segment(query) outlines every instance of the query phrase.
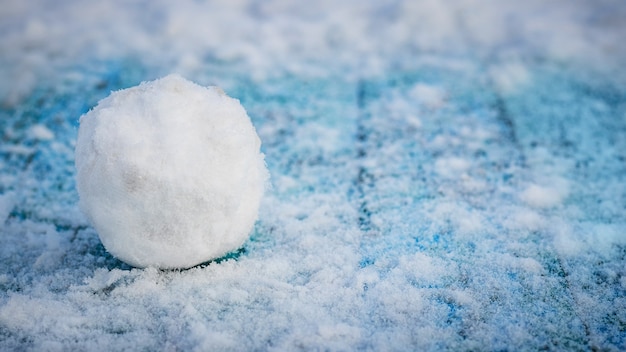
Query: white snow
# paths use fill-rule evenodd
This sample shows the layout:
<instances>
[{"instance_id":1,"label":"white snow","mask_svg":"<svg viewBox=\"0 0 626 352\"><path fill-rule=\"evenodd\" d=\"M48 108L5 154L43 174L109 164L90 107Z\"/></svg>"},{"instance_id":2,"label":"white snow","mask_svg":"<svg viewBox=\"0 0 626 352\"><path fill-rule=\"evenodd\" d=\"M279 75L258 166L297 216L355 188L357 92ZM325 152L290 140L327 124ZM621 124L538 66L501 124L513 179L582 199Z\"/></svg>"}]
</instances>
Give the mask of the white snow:
<instances>
[{"instance_id":1,"label":"white snow","mask_svg":"<svg viewBox=\"0 0 626 352\"><path fill-rule=\"evenodd\" d=\"M526 68L520 62L509 62L505 64L491 68L490 75L499 89L506 94L511 94L527 85L531 83L531 78Z\"/></svg>"},{"instance_id":2,"label":"white snow","mask_svg":"<svg viewBox=\"0 0 626 352\"><path fill-rule=\"evenodd\" d=\"M105 247L116 257L136 267L187 268L219 257L240 247L248 237L257 216L259 204L269 177L260 150L260 140L243 107L217 87L203 88L175 74L113 93L81 118L76 147L77 184L81 207L97 231Z\"/></svg>"},{"instance_id":3,"label":"white snow","mask_svg":"<svg viewBox=\"0 0 626 352\"><path fill-rule=\"evenodd\" d=\"M29 130L30 137L34 139L44 141L48 141L54 139L54 133L49 129L45 126L40 124L37 124L32 126Z\"/></svg>"},{"instance_id":4,"label":"white snow","mask_svg":"<svg viewBox=\"0 0 626 352\"><path fill-rule=\"evenodd\" d=\"M471 165L467 160L461 158L455 157L448 157L444 158L436 159L435 168L438 173L444 177L457 178L461 176Z\"/></svg>"},{"instance_id":5,"label":"white snow","mask_svg":"<svg viewBox=\"0 0 626 352\"><path fill-rule=\"evenodd\" d=\"M427 108L434 109L438 108L444 105L445 97L445 92L438 87L422 83L417 83L409 92L409 96L427 107Z\"/></svg>"},{"instance_id":6,"label":"white snow","mask_svg":"<svg viewBox=\"0 0 626 352\"><path fill-rule=\"evenodd\" d=\"M568 190L566 184L559 187L550 187L540 186L536 184L530 184L520 195L523 201L534 207L541 208L547 208L556 206L562 203L564 199L568 194Z\"/></svg>"},{"instance_id":7,"label":"white snow","mask_svg":"<svg viewBox=\"0 0 626 352\"><path fill-rule=\"evenodd\" d=\"M16 197L14 193L6 193L0 195L0 224L2 224L6 221L9 216L10 212L12 211L16 201Z\"/></svg>"},{"instance_id":8,"label":"white snow","mask_svg":"<svg viewBox=\"0 0 626 352\"><path fill-rule=\"evenodd\" d=\"M619 0L498 1L494 0L308 1L123 1L5 1L0 8L0 230L0 350L35 351L57 350L278 351L305 350L626 350L626 235L626 170L625 69L626 4ZM257 209L238 238L223 257L185 269L138 268L113 257L136 247L129 231L152 227L165 243L200 233L217 223L224 227L238 216L220 216L207 210L235 209L238 199ZM79 208L74 152L97 147L103 138L86 139L79 117L87 113L99 120L97 133L116 138L98 152L109 160L88 178L108 202L88 204L95 229ZM210 106L223 106L222 117L236 110L246 132L236 139L230 128L215 131L213 140L193 138L208 130L199 119ZM259 171L262 151L274 184L259 201L233 176L253 163ZM184 267L204 259L189 254L182 239L147 259L164 258ZM230 142L247 146L247 154L227 149ZM174 77L154 82L173 72L199 85ZM208 86L221 86L234 101ZM251 121L262 139L261 151ZM241 153L255 156L235 162ZM173 209L160 215L154 209Z\"/></svg>"}]
</instances>

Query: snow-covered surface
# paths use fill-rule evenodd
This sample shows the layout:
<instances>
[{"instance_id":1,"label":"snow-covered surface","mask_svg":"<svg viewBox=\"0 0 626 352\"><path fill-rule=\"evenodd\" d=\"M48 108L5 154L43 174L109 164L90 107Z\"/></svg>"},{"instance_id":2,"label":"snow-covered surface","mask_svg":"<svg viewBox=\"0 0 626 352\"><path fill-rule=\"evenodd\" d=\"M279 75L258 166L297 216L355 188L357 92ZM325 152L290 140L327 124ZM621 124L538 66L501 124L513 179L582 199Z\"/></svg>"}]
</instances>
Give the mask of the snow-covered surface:
<instances>
[{"instance_id":1,"label":"snow-covered surface","mask_svg":"<svg viewBox=\"0 0 626 352\"><path fill-rule=\"evenodd\" d=\"M2 135L0 173L0 349L11 350L240 350L413 350L626 349L626 79L625 6L622 1L354 1L341 2L225 1L50 2L33 0L5 2L0 8L0 131ZM183 271L132 269L108 254L78 208L73 159L79 117L111 92L175 72L203 85L218 85L230 96L240 99L260 135L273 186L264 197L251 238L238 250L218 260Z\"/></svg>"},{"instance_id":2,"label":"snow-covered surface","mask_svg":"<svg viewBox=\"0 0 626 352\"><path fill-rule=\"evenodd\" d=\"M152 267L165 269L188 268L223 256L241 247L248 238L257 217L260 202L268 181L268 173L260 148L261 142L245 110L237 100L229 97L218 87L201 87L178 75L170 75L156 80L144 82L138 86L114 92L81 118L75 150L76 182L80 206L97 232L105 248L118 259L137 267Z\"/></svg>"}]
</instances>

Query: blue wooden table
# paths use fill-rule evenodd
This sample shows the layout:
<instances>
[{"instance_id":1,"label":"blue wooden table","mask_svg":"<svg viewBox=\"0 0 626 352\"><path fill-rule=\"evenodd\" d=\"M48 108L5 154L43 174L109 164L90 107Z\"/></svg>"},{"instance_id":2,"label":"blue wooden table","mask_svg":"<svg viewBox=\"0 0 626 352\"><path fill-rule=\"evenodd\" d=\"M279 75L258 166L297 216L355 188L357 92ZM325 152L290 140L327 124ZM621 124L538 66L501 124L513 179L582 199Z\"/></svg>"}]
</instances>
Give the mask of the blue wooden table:
<instances>
[{"instance_id":1,"label":"blue wooden table","mask_svg":"<svg viewBox=\"0 0 626 352\"><path fill-rule=\"evenodd\" d=\"M608 20L626 12L622 3L609 1L593 5L499 5L492 2L402 5L340 5L334 18L329 4L316 5L319 13L252 2L243 9L216 11L222 5L198 4L177 8L158 3L149 8L138 33L157 31L146 46L109 48L117 32L104 23L71 18L72 1L40 19L50 32L6 22L2 46L16 49L1 55L9 76L26 80L25 66L39 79L26 88L4 84L0 123L0 350L622 350L626 349L626 82L620 38L624 26ZM218 84L246 108L261 138L273 185L264 198L256 227L243 247L223 258L182 272L131 268L108 254L76 205L73 156L79 117L111 92L162 76L173 69L202 84ZM234 18L242 21L227 38L235 44L197 49L201 38L168 36L168 31L211 22L228 25ZM40 36L56 41L65 28L78 28L86 27L68 43L84 49L89 41L102 51L74 56L53 51L54 42L27 44ZM97 12L124 28L135 28L110 5ZM570 47L559 47L574 29L589 36L573 38ZM162 44L171 42L181 57L162 50ZM40 12L35 7L15 11L18 17ZM142 6L116 4L143 16ZM415 42L394 43L394 35L415 38ZM488 13L477 18L471 10L474 5ZM353 9L361 16L354 22L333 21L350 19ZM318 43L318 29L332 35ZM267 33L285 35L264 42ZM310 36L290 38L289 30ZM567 55L578 44L584 48ZM361 46L346 39L361 39ZM38 54L49 61L31 59Z\"/></svg>"}]
</instances>

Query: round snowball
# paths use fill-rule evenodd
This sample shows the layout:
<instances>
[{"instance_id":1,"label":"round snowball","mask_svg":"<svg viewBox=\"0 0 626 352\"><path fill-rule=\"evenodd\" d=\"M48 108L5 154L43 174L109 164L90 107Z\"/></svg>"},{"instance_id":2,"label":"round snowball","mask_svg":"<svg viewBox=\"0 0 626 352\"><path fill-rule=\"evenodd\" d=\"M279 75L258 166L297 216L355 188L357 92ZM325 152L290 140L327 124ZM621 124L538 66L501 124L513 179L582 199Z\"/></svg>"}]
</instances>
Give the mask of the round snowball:
<instances>
[{"instance_id":1,"label":"round snowball","mask_svg":"<svg viewBox=\"0 0 626 352\"><path fill-rule=\"evenodd\" d=\"M187 268L222 256L240 247L247 239L257 217L259 205L269 176L260 149L261 142L246 112L238 100L229 97L218 87L202 87L174 74L163 78L113 93L80 118L75 158L80 206L94 227L107 250L122 261L136 267Z\"/></svg>"}]
</instances>

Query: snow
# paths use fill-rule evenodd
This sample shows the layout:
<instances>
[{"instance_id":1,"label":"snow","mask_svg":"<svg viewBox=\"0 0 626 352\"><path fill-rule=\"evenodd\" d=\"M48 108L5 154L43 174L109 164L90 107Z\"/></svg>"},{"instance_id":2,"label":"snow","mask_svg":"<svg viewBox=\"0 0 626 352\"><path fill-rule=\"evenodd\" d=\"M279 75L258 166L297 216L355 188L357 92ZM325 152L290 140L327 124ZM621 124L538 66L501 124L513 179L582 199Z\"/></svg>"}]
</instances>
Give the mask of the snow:
<instances>
[{"instance_id":1,"label":"snow","mask_svg":"<svg viewBox=\"0 0 626 352\"><path fill-rule=\"evenodd\" d=\"M15 201L15 197L13 193L5 193L1 195L0 196L0 223L4 223L8 218L12 209L13 209Z\"/></svg>"},{"instance_id":2,"label":"snow","mask_svg":"<svg viewBox=\"0 0 626 352\"><path fill-rule=\"evenodd\" d=\"M621 1L546 1L503 2L494 0L298 2L268 1L91 2L38 0L3 4L0 17L0 155L0 350L357 350L626 350L626 242L626 182L625 49L622 45L626 7ZM203 87L218 86L241 103L259 135L272 183L260 202L257 222L243 245L219 258L185 270L135 269L109 253L79 207L74 161L80 117L112 93L166 76L175 72ZM137 136L137 128L128 128L122 136ZM168 124L173 133L192 129ZM131 147L129 156L150 151Z\"/></svg>"},{"instance_id":3,"label":"snow","mask_svg":"<svg viewBox=\"0 0 626 352\"><path fill-rule=\"evenodd\" d=\"M30 137L37 140L46 141L53 140L54 138L54 133L49 129L45 126L40 124L36 124L31 127L30 127L29 131Z\"/></svg>"},{"instance_id":4,"label":"snow","mask_svg":"<svg viewBox=\"0 0 626 352\"><path fill-rule=\"evenodd\" d=\"M99 102L97 106L81 117L75 153L77 185L81 206L108 251L124 262L138 267L187 268L222 256L240 247L247 239L257 217L259 204L268 180L268 174L260 148L261 142L247 114L238 101L229 97L218 87L203 88L175 74L114 93Z\"/></svg>"},{"instance_id":5,"label":"snow","mask_svg":"<svg viewBox=\"0 0 626 352\"><path fill-rule=\"evenodd\" d=\"M522 200L528 204L534 207L544 208L553 207L562 203L568 192L567 190L567 186L558 188L545 187L534 184L532 184L521 193Z\"/></svg>"},{"instance_id":6,"label":"snow","mask_svg":"<svg viewBox=\"0 0 626 352\"><path fill-rule=\"evenodd\" d=\"M423 104L427 107L432 109L440 107L444 104L445 93L436 87L421 83L418 83L410 90L409 95L416 100Z\"/></svg>"}]
</instances>

